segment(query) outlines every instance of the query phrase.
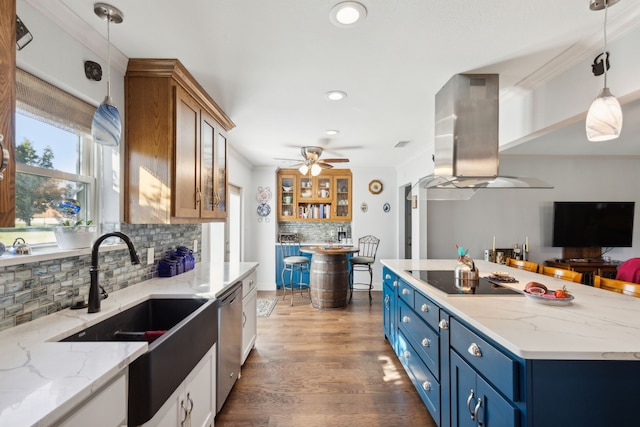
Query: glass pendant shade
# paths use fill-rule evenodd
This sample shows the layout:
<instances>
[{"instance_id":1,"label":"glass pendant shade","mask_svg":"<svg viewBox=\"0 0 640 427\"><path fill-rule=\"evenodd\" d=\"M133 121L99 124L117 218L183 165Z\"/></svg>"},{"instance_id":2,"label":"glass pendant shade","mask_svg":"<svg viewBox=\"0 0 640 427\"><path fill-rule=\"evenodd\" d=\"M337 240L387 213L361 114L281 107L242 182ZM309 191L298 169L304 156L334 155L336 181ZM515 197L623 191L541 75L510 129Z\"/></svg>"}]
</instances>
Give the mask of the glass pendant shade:
<instances>
[{"instance_id":1,"label":"glass pendant shade","mask_svg":"<svg viewBox=\"0 0 640 427\"><path fill-rule=\"evenodd\" d=\"M111 64L110 22L118 24L123 22L123 13L118 9L106 3L96 3L94 6L94 12L99 18L107 21L107 94L104 100L98 107L94 115L92 122L92 134L94 142L107 146L118 147L121 138L122 124L120 115L110 96Z\"/></svg>"},{"instance_id":2,"label":"glass pendant shade","mask_svg":"<svg viewBox=\"0 0 640 427\"><path fill-rule=\"evenodd\" d=\"M97 109L92 120L92 134L94 142L107 146L118 146L121 136L122 124L119 112L109 96L107 96Z\"/></svg>"},{"instance_id":3,"label":"glass pendant shade","mask_svg":"<svg viewBox=\"0 0 640 427\"><path fill-rule=\"evenodd\" d=\"M299 172L303 175L306 175L309 169L307 165L305 164L304 164L299 168Z\"/></svg>"},{"instance_id":4,"label":"glass pendant shade","mask_svg":"<svg viewBox=\"0 0 640 427\"><path fill-rule=\"evenodd\" d=\"M587 115L586 124L586 133L589 141L605 141L618 138L622 129L623 119L621 107L617 99L610 93L609 89L605 87L591 105Z\"/></svg>"},{"instance_id":5,"label":"glass pendant shade","mask_svg":"<svg viewBox=\"0 0 640 427\"><path fill-rule=\"evenodd\" d=\"M311 168L311 172L312 176L316 176L319 175L322 169L321 166L316 163L314 163Z\"/></svg>"}]
</instances>

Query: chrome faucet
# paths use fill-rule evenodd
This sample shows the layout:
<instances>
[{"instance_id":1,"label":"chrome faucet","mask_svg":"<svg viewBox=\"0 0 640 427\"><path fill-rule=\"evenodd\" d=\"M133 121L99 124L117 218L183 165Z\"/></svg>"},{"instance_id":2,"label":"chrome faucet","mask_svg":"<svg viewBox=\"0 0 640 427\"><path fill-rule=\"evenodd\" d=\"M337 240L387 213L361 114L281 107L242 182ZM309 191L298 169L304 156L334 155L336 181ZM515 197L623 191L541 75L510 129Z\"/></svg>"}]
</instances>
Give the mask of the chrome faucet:
<instances>
[{"instance_id":1,"label":"chrome faucet","mask_svg":"<svg viewBox=\"0 0 640 427\"><path fill-rule=\"evenodd\" d=\"M106 291L98 283L99 266L98 263L98 252L99 247L103 241L110 237L118 237L126 243L128 247L132 265L140 264L140 260L137 254L134 246L129 237L123 233L119 232L110 232L102 235L94 242L91 256L90 279L90 285L88 301L88 313L95 313L100 311L100 305L102 297L106 298ZM102 289L102 294L97 290L100 288Z\"/></svg>"}]
</instances>

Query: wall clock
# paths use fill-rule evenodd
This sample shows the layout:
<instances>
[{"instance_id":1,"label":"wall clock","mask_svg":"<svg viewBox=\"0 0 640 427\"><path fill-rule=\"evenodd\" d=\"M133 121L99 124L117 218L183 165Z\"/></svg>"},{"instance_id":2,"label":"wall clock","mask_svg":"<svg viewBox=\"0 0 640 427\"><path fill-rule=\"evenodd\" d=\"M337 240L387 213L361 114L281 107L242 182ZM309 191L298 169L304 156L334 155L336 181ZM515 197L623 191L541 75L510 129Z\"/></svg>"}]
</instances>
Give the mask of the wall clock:
<instances>
[{"instance_id":1,"label":"wall clock","mask_svg":"<svg viewBox=\"0 0 640 427\"><path fill-rule=\"evenodd\" d=\"M369 184L369 191L373 194L378 194L382 192L383 188L383 187L382 183L378 180L372 180Z\"/></svg>"}]
</instances>

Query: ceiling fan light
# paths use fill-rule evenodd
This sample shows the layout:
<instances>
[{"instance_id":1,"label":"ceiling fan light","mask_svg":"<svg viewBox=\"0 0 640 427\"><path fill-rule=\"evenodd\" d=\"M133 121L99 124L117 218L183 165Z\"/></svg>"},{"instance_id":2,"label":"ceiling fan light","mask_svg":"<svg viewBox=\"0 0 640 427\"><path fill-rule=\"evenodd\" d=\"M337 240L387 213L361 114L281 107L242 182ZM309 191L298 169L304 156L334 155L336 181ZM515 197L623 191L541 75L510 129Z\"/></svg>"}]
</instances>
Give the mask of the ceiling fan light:
<instances>
[{"instance_id":1,"label":"ceiling fan light","mask_svg":"<svg viewBox=\"0 0 640 427\"><path fill-rule=\"evenodd\" d=\"M306 175L309 170L309 168L306 164L302 164L304 165L300 166L299 171L302 175Z\"/></svg>"},{"instance_id":2,"label":"ceiling fan light","mask_svg":"<svg viewBox=\"0 0 640 427\"><path fill-rule=\"evenodd\" d=\"M610 93L609 89L605 87L599 95L593 102L588 112L585 126L587 137L589 141L606 141L618 138L621 132L623 121L621 107L617 99Z\"/></svg>"},{"instance_id":3,"label":"ceiling fan light","mask_svg":"<svg viewBox=\"0 0 640 427\"><path fill-rule=\"evenodd\" d=\"M311 167L311 174L312 176L316 176L319 175L322 169L320 165L316 163L314 163Z\"/></svg>"}]
</instances>

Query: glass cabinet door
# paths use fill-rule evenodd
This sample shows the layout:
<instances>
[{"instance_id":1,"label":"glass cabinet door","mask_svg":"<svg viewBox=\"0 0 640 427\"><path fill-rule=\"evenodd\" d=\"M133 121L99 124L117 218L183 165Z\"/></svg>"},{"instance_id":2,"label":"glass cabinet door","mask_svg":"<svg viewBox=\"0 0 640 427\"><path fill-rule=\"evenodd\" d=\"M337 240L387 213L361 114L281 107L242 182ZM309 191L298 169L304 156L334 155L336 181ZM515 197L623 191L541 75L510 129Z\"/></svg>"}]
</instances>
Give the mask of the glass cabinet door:
<instances>
[{"instance_id":1,"label":"glass cabinet door","mask_svg":"<svg viewBox=\"0 0 640 427\"><path fill-rule=\"evenodd\" d=\"M336 208L335 206L336 217L345 220L351 220L352 215L350 202L351 188L351 176L347 176L343 177L335 177L336 201Z\"/></svg>"},{"instance_id":2,"label":"glass cabinet door","mask_svg":"<svg viewBox=\"0 0 640 427\"><path fill-rule=\"evenodd\" d=\"M280 179L278 191L279 196L278 199L278 205L279 213L278 211L279 220L291 220L296 218L296 209L295 205L296 201L295 197L296 183L296 179L295 175L280 175Z\"/></svg>"},{"instance_id":3,"label":"glass cabinet door","mask_svg":"<svg viewBox=\"0 0 640 427\"><path fill-rule=\"evenodd\" d=\"M299 180L300 183L299 190L300 201L302 202L313 199L313 181L312 177L308 176L302 176Z\"/></svg>"},{"instance_id":4,"label":"glass cabinet door","mask_svg":"<svg viewBox=\"0 0 640 427\"><path fill-rule=\"evenodd\" d=\"M316 193L316 197L319 201L326 202L330 200L333 196L332 191L332 176L324 177L319 176L315 179L317 180Z\"/></svg>"},{"instance_id":5,"label":"glass cabinet door","mask_svg":"<svg viewBox=\"0 0 640 427\"><path fill-rule=\"evenodd\" d=\"M226 136L219 132L216 139L216 148L215 152L216 160L216 178L215 195L214 208L218 217L226 217L227 211L227 191L228 177L226 172L227 162L227 143Z\"/></svg>"},{"instance_id":6,"label":"glass cabinet door","mask_svg":"<svg viewBox=\"0 0 640 427\"><path fill-rule=\"evenodd\" d=\"M226 218L227 179L226 168L226 138L220 131L217 123L206 111L201 111L200 132L200 192L199 196L200 204L200 216L203 218Z\"/></svg>"},{"instance_id":7,"label":"glass cabinet door","mask_svg":"<svg viewBox=\"0 0 640 427\"><path fill-rule=\"evenodd\" d=\"M215 173L214 145L215 131L214 122L210 119L206 113L202 112L201 123L201 136L200 140L201 160L201 192L200 199L202 216L209 217L213 216L215 197L214 179Z\"/></svg>"}]
</instances>

